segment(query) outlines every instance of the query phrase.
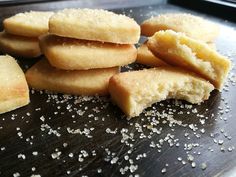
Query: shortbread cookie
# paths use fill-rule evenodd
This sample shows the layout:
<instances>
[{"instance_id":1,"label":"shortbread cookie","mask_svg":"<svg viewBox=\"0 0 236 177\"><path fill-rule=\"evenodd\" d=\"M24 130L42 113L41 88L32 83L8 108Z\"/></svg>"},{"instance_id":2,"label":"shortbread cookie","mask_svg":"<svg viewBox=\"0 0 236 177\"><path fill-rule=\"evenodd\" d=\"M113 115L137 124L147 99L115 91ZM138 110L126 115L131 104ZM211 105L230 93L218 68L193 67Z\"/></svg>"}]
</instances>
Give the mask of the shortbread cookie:
<instances>
[{"instance_id":1,"label":"shortbread cookie","mask_svg":"<svg viewBox=\"0 0 236 177\"><path fill-rule=\"evenodd\" d=\"M132 19L124 15L118 14L104 10L100 9L65 9L56 13L50 18L49 23L49 32L61 36L74 38L81 39L90 40L123 44L134 44L138 42L140 35L140 26Z\"/></svg>"},{"instance_id":2,"label":"shortbread cookie","mask_svg":"<svg viewBox=\"0 0 236 177\"><path fill-rule=\"evenodd\" d=\"M8 34L4 32L0 32L0 51L3 53L5 53L16 56L28 57L28 58L32 57L36 57L41 55L41 52L39 46L38 40L37 38L33 38L20 36L9 34Z\"/></svg>"},{"instance_id":3,"label":"shortbread cookie","mask_svg":"<svg viewBox=\"0 0 236 177\"><path fill-rule=\"evenodd\" d=\"M69 71L57 69L51 66L46 59L42 59L37 63L30 68L26 73L26 78L29 85L33 88L40 90L48 90L56 92L63 93L79 95L93 95L97 94L100 95L104 95L108 94L108 83L111 76L119 72L119 67L99 69L79 71Z\"/></svg>"},{"instance_id":4,"label":"shortbread cookie","mask_svg":"<svg viewBox=\"0 0 236 177\"><path fill-rule=\"evenodd\" d=\"M112 99L123 111L128 117L128 118L132 117L137 116L146 108L150 106L154 103L167 99L178 99L185 100L191 103L199 103L209 98L211 92L214 88L214 86L205 80L196 76L196 75L187 72L180 69L168 67L159 67L155 68L137 71L126 72L115 75L110 79L109 84L109 91L111 95Z\"/></svg>"},{"instance_id":5,"label":"shortbread cookie","mask_svg":"<svg viewBox=\"0 0 236 177\"><path fill-rule=\"evenodd\" d=\"M29 91L25 76L23 72L20 67L15 60L15 59L8 55L4 56L2 56L4 55L0 56L0 114L3 113L13 110L26 105L29 103Z\"/></svg>"},{"instance_id":6,"label":"shortbread cookie","mask_svg":"<svg viewBox=\"0 0 236 177\"><path fill-rule=\"evenodd\" d=\"M52 35L46 35L40 38L40 46L42 51L45 55L49 61L51 65L61 69L70 70L82 70L96 68L105 68L117 66L121 66L129 64L135 61L137 54L137 50L134 45L125 44L123 45L107 43L103 43L94 41L81 40L69 38L60 37Z\"/></svg>"},{"instance_id":7,"label":"shortbread cookie","mask_svg":"<svg viewBox=\"0 0 236 177\"><path fill-rule=\"evenodd\" d=\"M168 64L164 62L164 61L152 54L152 53L148 48L146 42L147 44L147 41L139 47L138 50L136 62L141 64L153 67L162 66L167 66ZM210 48L214 49L216 48L214 43L207 43L209 47L212 47Z\"/></svg>"},{"instance_id":8,"label":"shortbread cookie","mask_svg":"<svg viewBox=\"0 0 236 177\"><path fill-rule=\"evenodd\" d=\"M178 14L163 14L149 19L145 21L141 24L141 30L142 35L148 36L152 36L155 32L162 30L167 30L169 29L177 32L181 32L185 33L189 37L207 42L215 41L213 40L218 36L219 32L219 27L215 24L204 19L190 14L180 13L176 13Z\"/></svg>"},{"instance_id":9,"label":"shortbread cookie","mask_svg":"<svg viewBox=\"0 0 236 177\"><path fill-rule=\"evenodd\" d=\"M3 21L3 25L6 32L17 35L29 37L37 37L48 32L48 22L50 17L53 13L54 12L31 11L30 12L20 13L8 18Z\"/></svg>"},{"instance_id":10,"label":"shortbread cookie","mask_svg":"<svg viewBox=\"0 0 236 177\"><path fill-rule=\"evenodd\" d=\"M149 39L147 44L149 48L155 56L159 57L167 63L174 66L178 66L194 72L200 75L211 82L216 88L220 90L223 86L225 78L226 78L231 67L231 61L218 53L203 42L196 40L192 39L188 37L182 33L177 33L171 30L162 31L155 33L156 34Z\"/></svg>"},{"instance_id":11,"label":"shortbread cookie","mask_svg":"<svg viewBox=\"0 0 236 177\"><path fill-rule=\"evenodd\" d=\"M149 66L155 67L160 66L167 66L167 64L163 61L154 55L152 53L148 48L146 44L147 43L142 44L138 49L138 53L137 57L136 62L142 64Z\"/></svg>"}]
</instances>

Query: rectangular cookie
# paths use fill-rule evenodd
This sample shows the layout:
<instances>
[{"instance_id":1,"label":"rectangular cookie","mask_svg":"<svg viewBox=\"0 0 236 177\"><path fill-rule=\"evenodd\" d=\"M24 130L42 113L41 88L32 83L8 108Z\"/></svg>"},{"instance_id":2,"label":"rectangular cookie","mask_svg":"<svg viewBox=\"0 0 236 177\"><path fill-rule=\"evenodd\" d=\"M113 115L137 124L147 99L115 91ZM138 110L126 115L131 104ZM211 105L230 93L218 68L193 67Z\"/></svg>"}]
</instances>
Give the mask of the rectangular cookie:
<instances>
[{"instance_id":1,"label":"rectangular cookie","mask_svg":"<svg viewBox=\"0 0 236 177\"><path fill-rule=\"evenodd\" d=\"M51 15L53 15L53 12L39 11L28 11L30 12L19 13L15 15L8 18L4 19L3 23L4 29L5 29L7 33L28 37L37 37L48 32L48 22Z\"/></svg>"},{"instance_id":2,"label":"rectangular cookie","mask_svg":"<svg viewBox=\"0 0 236 177\"><path fill-rule=\"evenodd\" d=\"M91 41L68 38L52 35L45 35L40 38L40 46L41 50L47 58L50 64L55 67L66 70L83 70L99 68L106 68L127 65L135 61L137 54L137 50L134 45L123 44L123 45L108 43L104 43L96 41Z\"/></svg>"},{"instance_id":3,"label":"rectangular cookie","mask_svg":"<svg viewBox=\"0 0 236 177\"><path fill-rule=\"evenodd\" d=\"M65 37L69 37L78 39L82 39L96 41L115 43L122 44L134 44L138 42L140 37L140 26L136 23L134 19L121 14L116 14L112 12L106 10L98 9L65 9L60 11L59 11L52 16L49 21L49 33Z\"/></svg>"},{"instance_id":4,"label":"rectangular cookie","mask_svg":"<svg viewBox=\"0 0 236 177\"><path fill-rule=\"evenodd\" d=\"M38 38L28 37L20 36L9 34L4 31L2 32L0 32L0 51L5 54L8 54L14 56L18 56L22 57L29 58L37 57L41 55L41 51L39 45Z\"/></svg>"},{"instance_id":5,"label":"rectangular cookie","mask_svg":"<svg viewBox=\"0 0 236 177\"><path fill-rule=\"evenodd\" d=\"M154 35L156 31L157 32L163 30L172 30L176 32L181 32L188 36L189 37L206 42L213 42L216 38L218 35L220 30L218 25L215 24L198 16L193 15L185 13L169 13L165 14L162 14L155 17L153 17L144 21L141 25L141 31L142 35L149 36L150 36Z\"/></svg>"},{"instance_id":6,"label":"rectangular cookie","mask_svg":"<svg viewBox=\"0 0 236 177\"><path fill-rule=\"evenodd\" d=\"M119 72L119 67L107 68L102 69L84 70L67 71L58 69L51 66L46 59L42 59L34 65L29 69L27 70L26 74L26 78L29 86L38 90L47 90L56 92L60 93L64 93L78 95L93 95L97 94L100 95L104 95L108 94L108 84L110 77Z\"/></svg>"}]
</instances>

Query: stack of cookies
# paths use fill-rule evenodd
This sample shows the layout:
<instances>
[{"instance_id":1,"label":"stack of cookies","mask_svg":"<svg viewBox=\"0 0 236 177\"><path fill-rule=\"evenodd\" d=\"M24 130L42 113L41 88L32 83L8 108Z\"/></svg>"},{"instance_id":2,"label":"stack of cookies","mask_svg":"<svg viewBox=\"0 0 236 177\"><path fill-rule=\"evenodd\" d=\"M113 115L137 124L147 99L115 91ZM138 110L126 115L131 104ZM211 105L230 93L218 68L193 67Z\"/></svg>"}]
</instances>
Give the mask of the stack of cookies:
<instances>
[{"instance_id":1,"label":"stack of cookies","mask_svg":"<svg viewBox=\"0 0 236 177\"><path fill-rule=\"evenodd\" d=\"M20 13L8 18L3 21L4 31L0 33L0 52L5 53L16 56L20 56L28 58L37 57L41 55L41 52L39 47L38 38L40 35L45 34L48 32L48 21L53 12L49 12L29 11L31 12Z\"/></svg>"},{"instance_id":2,"label":"stack of cookies","mask_svg":"<svg viewBox=\"0 0 236 177\"><path fill-rule=\"evenodd\" d=\"M89 9L65 9L54 14L49 21L49 33L40 37L40 47L42 52L46 58L37 63L27 71L26 76L28 82L31 87L38 89L44 89L64 93L80 95L103 95L108 94L108 83L111 76L119 72L119 67L130 64L136 60L137 52L134 44L138 42L140 35L140 27L134 20L126 16L113 13L105 10Z\"/></svg>"}]
</instances>

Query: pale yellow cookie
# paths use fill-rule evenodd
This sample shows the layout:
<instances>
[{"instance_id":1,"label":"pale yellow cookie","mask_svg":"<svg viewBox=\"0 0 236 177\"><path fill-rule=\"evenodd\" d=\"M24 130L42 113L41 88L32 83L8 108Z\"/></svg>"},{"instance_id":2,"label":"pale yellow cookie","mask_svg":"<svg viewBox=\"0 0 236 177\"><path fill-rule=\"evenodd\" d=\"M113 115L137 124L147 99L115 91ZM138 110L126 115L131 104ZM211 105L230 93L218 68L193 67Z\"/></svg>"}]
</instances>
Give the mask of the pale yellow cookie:
<instances>
[{"instance_id":1,"label":"pale yellow cookie","mask_svg":"<svg viewBox=\"0 0 236 177\"><path fill-rule=\"evenodd\" d=\"M45 55L49 61L51 65L61 69L70 70L83 70L97 68L105 68L119 66L127 65L135 61L137 54L137 50L134 45L125 44L123 45L108 43L103 43L94 41L78 40L79 39L66 38L53 35L45 35L40 38L40 46L42 51Z\"/></svg>"},{"instance_id":2,"label":"pale yellow cookie","mask_svg":"<svg viewBox=\"0 0 236 177\"><path fill-rule=\"evenodd\" d=\"M148 48L146 42L147 44L147 40L145 43L140 46L137 50L138 51L137 56L136 62L141 64L153 67L164 66L168 66L168 64L163 61L163 60L159 58L154 55L153 54ZM213 43L207 43L209 47L213 48L211 49L216 49L215 44Z\"/></svg>"},{"instance_id":3,"label":"pale yellow cookie","mask_svg":"<svg viewBox=\"0 0 236 177\"><path fill-rule=\"evenodd\" d=\"M167 30L169 29L178 32L182 32L186 34L188 36L195 39L201 40L205 42L212 42L218 36L219 32L219 26L200 17L189 14L181 13L177 13L175 14L163 14L149 19L144 21L141 25L141 31L142 35L148 36L152 36L156 32L162 30Z\"/></svg>"},{"instance_id":4,"label":"pale yellow cookie","mask_svg":"<svg viewBox=\"0 0 236 177\"><path fill-rule=\"evenodd\" d=\"M49 32L61 36L74 38L81 39L90 40L123 44L134 44L138 42L140 37L140 26L132 19L124 15L118 14L104 10L100 9L65 9L56 13L50 18L49 23Z\"/></svg>"},{"instance_id":5,"label":"pale yellow cookie","mask_svg":"<svg viewBox=\"0 0 236 177\"><path fill-rule=\"evenodd\" d=\"M109 84L109 92L111 96L113 101L118 105L129 118L137 116L146 108L150 106L154 103L167 99L178 99L185 100L191 103L199 103L209 98L211 92L214 88L214 86L205 80L196 76L196 75L187 72L177 68L165 67L159 67L155 68L142 70L137 71L125 72L115 75L110 79Z\"/></svg>"},{"instance_id":6,"label":"pale yellow cookie","mask_svg":"<svg viewBox=\"0 0 236 177\"><path fill-rule=\"evenodd\" d=\"M89 70L73 71L69 71L57 69L51 66L46 59L42 59L37 63L30 68L26 73L26 78L29 86L38 90L47 90L56 92L63 93L78 95L93 95L97 94L100 95L104 95L108 94L108 83L111 76L119 72L119 68L118 67L99 69Z\"/></svg>"},{"instance_id":7,"label":"pale yellow cookie","mask_svg":"<svg viewBox=\"0 0 236 177\"><path fill-rule=\"evenodd\" d=\"M138 52L136 62L142 64L149 66L155 67L160 66L167 66L167 64L163 61L154 55L153 55L151 51L150 52L145 42L144 44L143 44L138 48Z\"/></svg>"},{"instance_id":8,"label":"pale yellow cookie","mask_svg":"<svg viewBox=\"0 0 236 177\"><path fill-rule=\"evenodd\" d=\"M174 66L178 66L183 68L194 72L200 75L211 82L217 89L221 89L223 87L225 78L226 78L231 67L231 61L218 53L213 49L203 42L188 37L182 33L177 33L171 30L167 30L165 31L160 31L156 33L151 37L149 39L147 44L149 48L155 56L159 57L167 63Z\"/></svg>"},{"instance_id":9,"label":"pale yellow cookie","mask_svg":"<svg viewBox=\"0 0 236 177\"><path fill-rule=\"evenodd\" d=\"M32 38L28 37L18 36L10 34L8 34L5 32L0 32L0 50L2 53L6 53L15 56L20 56L29 58L33 57L37 57L41 55L41 52L39 46L38 39L36 38Z\"/></svg>"},{"instance_id":10,"label":"pale yellow cookie","mask_svg":"<svg viewBox=\"0 0 236 177\"><path fill-rule=\"evenodd\" d=\"M1 55L0 58L0 114L3 113L13 110L26 105L29 103L29 91L25 76L23 72L20 67L15 60L15 59L10 56L6 55L6 56Z\"/></svg>"},{"instance_id":11,"label":"pale yellow cookie","mask_svg":"<svg viewBox=\"0 0 236 177\"><path fill-rule=\"evenodd\" d=\"M11 17L7 18L3 21L3 25L6 32L17 35L29 37L37 37L48 32L48 23L50 16L54 13L52 12L32 11L29 12L19 13Z\"/></svg>"}]
</instances>

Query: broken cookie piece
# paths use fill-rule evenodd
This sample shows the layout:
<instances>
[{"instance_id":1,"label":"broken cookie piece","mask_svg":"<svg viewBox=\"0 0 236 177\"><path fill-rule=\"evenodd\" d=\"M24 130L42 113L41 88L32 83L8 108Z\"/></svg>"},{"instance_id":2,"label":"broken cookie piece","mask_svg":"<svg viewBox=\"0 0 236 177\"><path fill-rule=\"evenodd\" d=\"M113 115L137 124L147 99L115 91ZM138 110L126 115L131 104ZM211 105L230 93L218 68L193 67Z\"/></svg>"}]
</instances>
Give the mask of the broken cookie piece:
<instances>
[{"instance_id":1,"label":"broken cookie piece","mask_svg":"<svg viewBox=\"0 0 236 177\"><path fill-rule=\"evenodd\" d=\"M203 101L208 99L212 90L214 90L214 86L207 81L195 75L195 74L184 71L178 68L164 67L159 67L157 68L147 69L138 71L126 72L114 75L109 82L109 91L113 101L119 106L128 117L132 117L137 116L146 108L150 106L154 103L167 99L178 99L185 100L191 103L199 103Z\"/></svg>"},{"instance_id":2,"label":"broken cookie piece","mask_svg":"<svg viewBox=\"0 0 236 177\"><path fill-rule=\"evenodd\" d=\"M15 59L10 56L6 55L7 56L0 56L0 108L0 114L3 113L13 110L26 105L29 103L29 91L27 83L23 72L20 67L15 60Z\"/></svg>"},{"instance_id":3,"label":"broken cookie piece","mask_svg":"<svg viewBox=\"0 0 236 177\"><path fill-rule=\"evenodd\" d=\"M223 87L225 79L227 76L231 67L231 61L227 58L221 55L213 49L203 42L188 37L182 33L177 33L171 30L167 30L165 31L161 31L157 32L151 37L149 39L147 43L148 47L152 52L155 56L159 57L164 61L170 65L174 66L178 66L187 70L194 72L212 83L219 91Z\"/></svg>"}]
</instances>

